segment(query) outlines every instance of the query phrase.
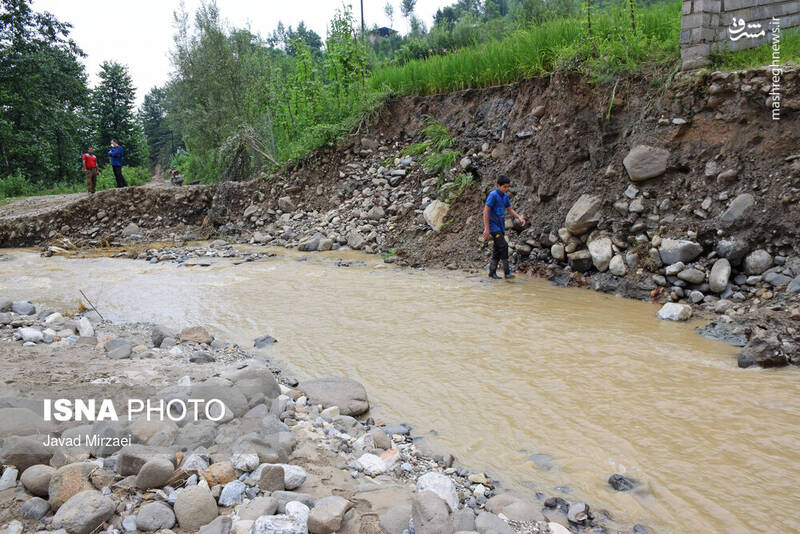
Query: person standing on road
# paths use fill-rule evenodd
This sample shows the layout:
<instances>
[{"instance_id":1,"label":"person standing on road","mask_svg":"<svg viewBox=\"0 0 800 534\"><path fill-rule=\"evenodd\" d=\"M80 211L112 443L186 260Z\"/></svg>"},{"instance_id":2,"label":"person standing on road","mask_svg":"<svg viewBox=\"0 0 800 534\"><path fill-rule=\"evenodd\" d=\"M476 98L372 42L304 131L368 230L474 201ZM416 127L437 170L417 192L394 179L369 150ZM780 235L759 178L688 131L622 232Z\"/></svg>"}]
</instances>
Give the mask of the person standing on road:
<instances>
[{"instance_id":1,"label":"person standing on road","mask_svg":"<svg viewBox=\"0 0 800 534\"><path fill-rule=\"evenodd\" d=\"M83 169L86 176L86 184L89 195L93 195L95 193L96 189L98 170L97 163L97 159L93 152L93 147L89 146L86 153L84 153L82 157L83 165Z\"/></svg>"},{"instance_id":2,"label":"person standing on road","mask_svg":"<svg viewBox=\"0 0 800 534\"><path fill-rule=\"evenodd\" d=\"M116 187L120 188L128 186L122 174L123 156L123 148L118 143L116 139L111 139L111 149L108 153L110 158L113 172L116 182Z\"/></svg>"},{"instance_id":3,"label":"person standing on road","mask_svg":"<svg viewBox=\"0 0 800 534\"><path fill-rule=\"evenodd\" d=\"M488 195L483 212L484 229L483 236L484 240L491 236L493 240L493 248L492 257L489 268L489 278L500 279L496 272L498 262L502 261L505 279L511 279L515 276L511 274L508 257L508 244L505 239L505 213L506 209L525 226L525 220L512 209L507 192L510 187L510 179L502 174L497 180L497 187Z\"/></svg>"}]
</instances>

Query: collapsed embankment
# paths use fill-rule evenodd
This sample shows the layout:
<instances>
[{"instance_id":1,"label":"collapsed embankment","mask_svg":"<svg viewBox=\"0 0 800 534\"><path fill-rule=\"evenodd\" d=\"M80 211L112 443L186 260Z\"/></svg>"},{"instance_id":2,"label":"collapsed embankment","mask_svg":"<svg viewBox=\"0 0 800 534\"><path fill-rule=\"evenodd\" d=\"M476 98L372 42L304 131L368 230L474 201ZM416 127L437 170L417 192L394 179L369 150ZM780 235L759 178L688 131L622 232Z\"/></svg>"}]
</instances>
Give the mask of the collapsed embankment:
<instances>
[{"instance_id":1,"label":"collapsed embankment","mask_svg":"<svg viewBox=\"0 0 800 534\"><path fill-rule=\"evenodd\" d=\"M526 228L514 227L507 234L518 270L529 270L560 281L637 298L676 302L675 315L683 318L692 310L716 317L712 327L716 335L747 345L739 364L780 365L800 361L797 340L798 298L800 287L800 212L795 208L800 200L800 83L797 69L784 71L780 121L772 120L770 88L771 71L763 69L742 72L680 75L669 87L655 87L647 80L623 79L612 87L594 85L577 75L558 75L505 86L424 97L399 97L389 100L368 128L333 146L323 147L274 179L207 187L157 191L130 190L109 192L35 217L0 218L0 245L33 245L68 236L72 244L102 244L122 236L194 238L220 234L230 239L318 250L347 246L370 253L388 253L398 264L482 268L490 249L479 241L481 204L500 173L512 177L511 199L515 209L527 218ZM420 140L429 116L447 127L457 140L458 163L440 176L426 171L422 155L403 157L403 149ZM470 173L479 184L469 185L446 206L434 201L450 190L462 172Z\"/></svg>"}]
</instances>

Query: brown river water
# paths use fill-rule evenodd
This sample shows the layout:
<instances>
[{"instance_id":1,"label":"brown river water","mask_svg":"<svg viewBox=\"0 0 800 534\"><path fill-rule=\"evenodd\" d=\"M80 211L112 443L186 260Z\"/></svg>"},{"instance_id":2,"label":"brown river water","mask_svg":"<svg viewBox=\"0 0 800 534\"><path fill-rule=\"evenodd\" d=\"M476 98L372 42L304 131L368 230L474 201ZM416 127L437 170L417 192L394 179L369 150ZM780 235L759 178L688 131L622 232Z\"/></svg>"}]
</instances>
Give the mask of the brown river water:
<instances>
[{"instance_id":1,"label":"brown river water","mask_svg":"<svg viewBox=\"0 0 800 534\"><path fill-rule=\"evenodd\" d=\"M88 259L42 258L33 251L10 250L0 265L0 295L30 299L54 308L75 309L82 288L106 316L115 320L160 322L177 329L189 324L204 324L216 337L250 347L255 336L269 334L279 339L273 355L290 363L300 376L349 375L365 383L377 420L412 423L417 433L437 432L430 445L454 455L458 463L501 479L505 487L532 495L536 489L610 510L624 526L639 522L660 533L800 532L800 488L800 369L738 370L731 346L699 337L691 324L675 324L656 319L657 306L577 289L560 289L542 280L522 278L511 283L495 282L458 272L401 269L383 265L378 258L348 253L349 268L335 265L342 253L303 254L276 249L277 257L252 263L189 267L110 258ZM607 478L619 472L644 482L640 489L622 494L609 489Z\"/></svg>"}]
</instances>

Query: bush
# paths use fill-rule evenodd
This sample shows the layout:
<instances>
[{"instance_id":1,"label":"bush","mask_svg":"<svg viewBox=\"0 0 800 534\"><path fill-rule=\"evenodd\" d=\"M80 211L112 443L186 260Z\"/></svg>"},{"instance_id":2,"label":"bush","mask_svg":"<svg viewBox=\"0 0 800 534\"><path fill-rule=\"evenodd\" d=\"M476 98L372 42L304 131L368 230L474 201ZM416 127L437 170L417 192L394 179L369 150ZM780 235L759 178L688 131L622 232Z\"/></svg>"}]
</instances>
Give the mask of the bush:
<instances>
[{"instance_id":1,"label":"bush","mask_svg":"<svg viewBox=\"0 0 800 534\"><path fill-rule=\"evenodd\" d=\"M15 173L4 178L0 178L0 198L9 198L30 195L34 194L35 185L28 181L19 168Z\"/></svg>"},{"instance_id":2,"label":"bush","mask_svg":"<svg viewBox=\"0 0 800 534\"><path fill-rule=\"evenodd\" d=\"M133 186L142 185L150 181L151 176L148 170L144 167L133 167L123 166L122 171L123 176L129 186ZM97 179L97 190L101 190L110 189L116 187L116 181L114 177L112 167L108 164L100 172Z\"/></svg>"}]
</instances>

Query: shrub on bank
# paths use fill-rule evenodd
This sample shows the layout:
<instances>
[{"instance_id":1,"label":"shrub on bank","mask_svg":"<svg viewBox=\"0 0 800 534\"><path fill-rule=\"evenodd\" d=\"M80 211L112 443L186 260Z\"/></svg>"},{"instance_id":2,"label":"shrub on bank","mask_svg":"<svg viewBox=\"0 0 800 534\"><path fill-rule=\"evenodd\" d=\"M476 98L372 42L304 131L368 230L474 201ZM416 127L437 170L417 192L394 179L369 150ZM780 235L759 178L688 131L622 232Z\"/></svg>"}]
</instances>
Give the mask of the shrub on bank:
<instances>
[{"instance_id":1,"label":"shrub on bank","mask_svg":"<svg viewBox=\"0 0 800 534\"><path fill-rule=\"evenodd\" d=\"M59 182L47 184L41 184L29 181L18 169L16 173L0 179L0 199L7 201L14 198L31 196L64 194L86 192L85 178L74 182ZM123 167L123 174L129 186L141 185L151 180L150 172L144 167ZM97 191L115 187L116 183L111 166L105 166L98 176Z\"/></svg>"}]
</instances>

